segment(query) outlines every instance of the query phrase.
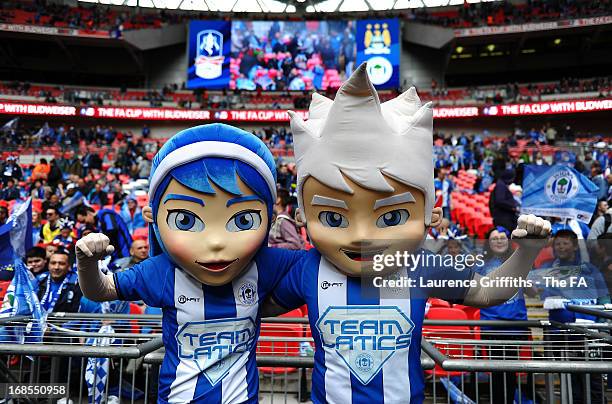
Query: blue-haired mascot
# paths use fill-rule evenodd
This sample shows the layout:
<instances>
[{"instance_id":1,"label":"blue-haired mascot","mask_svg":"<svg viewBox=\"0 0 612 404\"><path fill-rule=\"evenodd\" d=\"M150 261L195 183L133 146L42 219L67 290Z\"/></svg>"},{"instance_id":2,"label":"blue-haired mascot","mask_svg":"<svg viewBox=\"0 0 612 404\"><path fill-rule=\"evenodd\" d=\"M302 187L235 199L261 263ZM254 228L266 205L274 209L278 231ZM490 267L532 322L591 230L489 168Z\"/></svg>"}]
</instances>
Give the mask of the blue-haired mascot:
<instances>
[{"instance_id":1,"label":"blue-haired mascot","mask_svg":"<svg viewBox=\"0 0 612 404\"><path fill-rule=\"evenodd\" d=\"M97 261L114 250L106 236L100 233L87 235L76 243L80 284L85 296L96 301L115 300L142 300L149 306L162 308L163 340L166 352L160 373L158 403L249 403L258 401L258 377L255 356L256 341L259 333L260 304L291 266L297 263L303 253L267 248L266 243L276 196L276 175L274 159L265 144L253 135L242 130L223 124L210 124L181 131L165 143L154 158L150 179L150 206L142 210L150 229L151 257L124 272L103 275L98 268Z\"/></svg>"}]
</instances>

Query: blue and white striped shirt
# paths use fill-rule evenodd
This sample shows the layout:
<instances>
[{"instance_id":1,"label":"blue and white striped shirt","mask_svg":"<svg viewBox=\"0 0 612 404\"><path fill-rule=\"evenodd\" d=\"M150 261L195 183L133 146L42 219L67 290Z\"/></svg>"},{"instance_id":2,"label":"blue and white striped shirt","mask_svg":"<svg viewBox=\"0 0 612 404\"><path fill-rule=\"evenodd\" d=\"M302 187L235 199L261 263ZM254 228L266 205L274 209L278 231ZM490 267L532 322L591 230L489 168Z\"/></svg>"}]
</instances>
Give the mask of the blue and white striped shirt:
<instances>
[{"instance_id":1,"label":"blue and white striped shirt","mask_svg":"<svg viewBox=\"0 0 612 404\"><path fill-rule=\"evenodd\" d=\"M309 320L315 344L315 365L312 378L312 403L368 403L422 403L424 396L424 378L420 363L421 347L421 334L427 294L437 294L430 290L403 288L375 288L359 277L348 277L342 273L313 248L289 273L274 290L273 295L276 302L288 308L295 308L307 303ZM460 271L447 268L437 268L428 267L409 271L405 268L394 275L409 278L470 280L473 275L470 270ZM463 297L467 290L454 289L453 295Z\"/></svg>"},{"instance_id":2,"label":"blue and white striped shirt","mask_svg":"<svg viewBox=\"0 0 612 404\"><path fill-rule=\"evenodd\" d=\"M255 358L255 351L260 325L259 305L287 271L305 253L263 247L240 276L223 286L206 286L173 264L165 254L150 258L125 271L115 274L115 282L120 299L129 300L142 300L149 306L162 308L163 317L162 324L163 341L166 352L160 372L158 403L256 403L258 399L258 376Z\"/></svg>"}]
</instances>

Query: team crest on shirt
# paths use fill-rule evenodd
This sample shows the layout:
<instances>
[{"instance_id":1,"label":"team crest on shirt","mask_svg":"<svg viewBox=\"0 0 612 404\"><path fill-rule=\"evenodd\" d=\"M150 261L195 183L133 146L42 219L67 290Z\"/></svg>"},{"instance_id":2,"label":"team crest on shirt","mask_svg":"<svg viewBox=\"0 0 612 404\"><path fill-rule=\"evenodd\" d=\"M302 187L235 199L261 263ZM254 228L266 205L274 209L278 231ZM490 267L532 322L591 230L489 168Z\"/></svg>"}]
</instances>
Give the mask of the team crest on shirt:
<instances>
[{"instance_id":1,"label":"team crest on shirt","mask_svg":"<svg viewBox=\"0 0 612 404\"><path fill-rule=\"evenodd\" d=\"M257 285L252 282L247 282L241 286L239 290L239 299L243 304L248 305L252 305L256 303L257 299Z\"/></svg>"},{"instance_id":2,"label":"team crest on shirt","mask_svg":"<svg viewBox=\"0 0 612 404\"><path fill-rule=\"evenodd\" d=\"M369 383L380 371L385 362L399 350L409 349L411 341L414 324L397 306L330 306L319 319L316 325L322 339L323 346L335 350L349 368L352 374L364 385Z\"/></svg>"},{"instance_id":3,"label":"team crest on shirt","mask_svg":"<svg viewBox=\"0 0 612 404\"><path fill-rule=\"evenodd\" d=\"M212 385L216 384L226 376L232 367L241 357L245 353L250 352L256 342L256 329L254 321L249 317L240 318L220 319L185 323L183 327L177 332L176 337L178 345L178 357L183 360L193 360Z\"/></svg>"}]
</instances>

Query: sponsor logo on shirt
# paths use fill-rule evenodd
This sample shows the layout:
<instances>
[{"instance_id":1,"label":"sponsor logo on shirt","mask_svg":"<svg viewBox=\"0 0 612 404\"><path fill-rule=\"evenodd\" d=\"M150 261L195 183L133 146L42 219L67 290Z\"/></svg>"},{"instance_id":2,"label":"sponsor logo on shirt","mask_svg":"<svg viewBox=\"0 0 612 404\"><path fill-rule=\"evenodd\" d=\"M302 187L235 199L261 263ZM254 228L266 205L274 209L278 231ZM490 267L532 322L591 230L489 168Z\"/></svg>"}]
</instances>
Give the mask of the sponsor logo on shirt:
<instances>
[{"instance_id":1,"label":"sponsor logo on shirt","mask_svg":"<svg viewBox=\"0 0 612 404\"><path fill-rule=\"evenodd\" d=\"M187 297L184 295L180 295L177 299L177 300L179 304L184 304L188 302L199 302L201 298L191 297Z\"/></svg>"},{"instance_id":2,"label":"sponsor logo on shirt","mask_svg":"<svg viewBox=\"0 0 612 404\"><path fill-rule=\"evenodd\" d=\"M343 282L330 282L326 280L325 280L321 282L321 289L326 290L333 287L341 287L343 284Z\"/></svg>"},{"instance_id":3,"label":"sponsor logo on shirt","mask_svg":"<svg viewBox=\"0 0 612 404\"><path fill-rule=\"evenodd\" d=\"M414 323L396 306L330 306L319 319L316 326L320 333L324 347L334 350L342 359L356 378L364 385L369 383L381 370L385 362L399 350L409 349Z\"/></svg>"},{"instance_id":4,"label":"sponsor logo on shirt","mask_svg":"<svg viewBox=\"0 0 612 404\"><path fill-rule=\"evenodd\" d=\"M250 352L256 342L256 331L255 322L249 317L245 318L225 319L210 320L186 323L176 334L176 338L178 345L178 355L181 360L193 360L200 370L213 386L226 376L232 367L240 358L242 354Z\"/></svg>"}]
</instances>

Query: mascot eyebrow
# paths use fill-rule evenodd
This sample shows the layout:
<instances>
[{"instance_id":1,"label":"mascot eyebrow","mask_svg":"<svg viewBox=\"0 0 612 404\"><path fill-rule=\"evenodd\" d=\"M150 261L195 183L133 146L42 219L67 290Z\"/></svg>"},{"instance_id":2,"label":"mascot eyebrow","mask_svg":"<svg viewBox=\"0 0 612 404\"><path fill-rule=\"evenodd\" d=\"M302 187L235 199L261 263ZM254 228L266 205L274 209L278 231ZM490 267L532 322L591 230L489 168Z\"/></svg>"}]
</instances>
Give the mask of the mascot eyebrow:
<instances>
[{"instance_id":1,"label":"mascot eyebrow","mask_svg":"<svg viewBox=\"0 0 612 404\"><path fill-rule=\"evenodd\" d=\"M206 206L203 200L199 198L187 195L177 194L171 193L173 194L169 194L164 198L163 203L164 204L171 200L179 200L196 203L202 206Z\"/></svg>"}]
</instances>

